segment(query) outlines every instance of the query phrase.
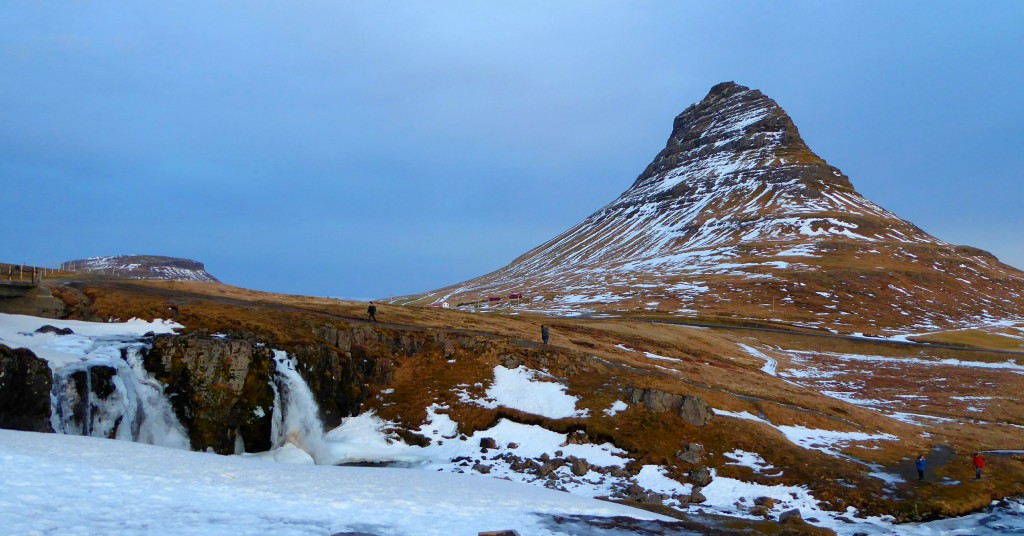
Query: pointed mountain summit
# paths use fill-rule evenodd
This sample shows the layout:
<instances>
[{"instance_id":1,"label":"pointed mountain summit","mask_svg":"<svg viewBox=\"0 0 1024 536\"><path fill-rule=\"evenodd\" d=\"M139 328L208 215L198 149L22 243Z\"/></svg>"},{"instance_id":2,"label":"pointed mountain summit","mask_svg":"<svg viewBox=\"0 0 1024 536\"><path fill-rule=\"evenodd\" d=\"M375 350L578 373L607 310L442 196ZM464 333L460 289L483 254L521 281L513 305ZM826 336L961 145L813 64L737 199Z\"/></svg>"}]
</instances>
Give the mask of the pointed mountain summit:
<instances>
[{"instance_id":1,"label":"pointed mountain summit","mask_svg":"<svg viewBox=\"0 0 1024 536\"><path fill-rule=\"evenodd\" d=\"M496 271L464 283L408 299L413 303L440 301L478 307L492 298L521 294L527 298L520 308L553 314L634 313L775 320L837 331L875 333L889 329L963 326L1024 313L1024 273L1003 264L986 251L947 244L862 197L842 172L812 152L785 111L763 93L728 81L714 86L705 98L676 116L668 142L626 192L579 224Z\"/></svg>"}]
</instances>

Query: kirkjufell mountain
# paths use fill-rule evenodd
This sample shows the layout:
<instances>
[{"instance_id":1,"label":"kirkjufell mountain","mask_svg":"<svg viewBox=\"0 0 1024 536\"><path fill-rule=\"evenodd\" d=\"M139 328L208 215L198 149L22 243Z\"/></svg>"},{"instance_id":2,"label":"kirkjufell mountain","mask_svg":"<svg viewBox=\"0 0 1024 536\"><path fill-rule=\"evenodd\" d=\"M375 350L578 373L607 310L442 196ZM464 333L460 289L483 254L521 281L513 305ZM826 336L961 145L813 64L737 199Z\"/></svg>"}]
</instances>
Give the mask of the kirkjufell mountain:
<instances>
[{"instance_id":1,"label":"kirkjufell mountain","mask_svg":"<svg viewBox=\"0 0 1024 536\"><path fill-rule=\"evenodd\" d=\"M94 257L63 262L62 266L70 270L105 273L116 276L132 279L207 282L219 282L216 278L207 272L203 263L194 260L162 256L148 255L122 255L116 256Z\"/></svg>"},{"instance_id":2,"label":"kirkjufell mountain","mask_svg":"<svg viewBox=\"0 0 1024 536\"><path fill-rule=\"evenodd\" d=\"M855 190L848 177L810 150L787 112L761 92L730 82L715 85L704 99L676 116L668 142L624 194L574 227L489 274L456 285L402 300L414 303L446 302L453 306L504 305L511 294L522 294L521 309L562 314L634 313L775 320L843 332L879 333L888 329L955 327L992 319L1019 316L1024 310L1024 273L999 262L992 254L975 248L948 244L866 199Z\"/></svg>"}]
</instances>

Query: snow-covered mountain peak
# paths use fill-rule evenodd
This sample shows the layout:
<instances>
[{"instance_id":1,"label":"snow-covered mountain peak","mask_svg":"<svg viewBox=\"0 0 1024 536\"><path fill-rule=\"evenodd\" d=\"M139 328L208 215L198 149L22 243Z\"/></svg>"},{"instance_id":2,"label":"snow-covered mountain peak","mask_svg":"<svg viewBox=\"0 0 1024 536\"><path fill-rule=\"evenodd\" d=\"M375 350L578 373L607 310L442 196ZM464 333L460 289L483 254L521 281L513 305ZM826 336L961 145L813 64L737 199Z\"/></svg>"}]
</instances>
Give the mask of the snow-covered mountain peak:
<instances>
[{"instance_id":1,"label":"snow-covered mountain peak","mask_svg":"<svg viewBox=\"0 0 1024 536\"><path fill-rule=\"evenodd\" d=\"M553 313L636 312L648 311L689 316L733 316L779 320L854 332L875 332L881 327L955 325L1018 313L1024 304L1024 275L980 250L949 245L861 196L841 171L827 163L807 146L789 115L774 101L758 91L730 82L716 85L705 98L676 116L667 144L623 194L569 230L517 258L505 268L458 285L414 297L410 301L448 302L473 307L501 302L503 295L530 295L525 306L519 298L516 307Z\"/></svg>"}]
</instances>

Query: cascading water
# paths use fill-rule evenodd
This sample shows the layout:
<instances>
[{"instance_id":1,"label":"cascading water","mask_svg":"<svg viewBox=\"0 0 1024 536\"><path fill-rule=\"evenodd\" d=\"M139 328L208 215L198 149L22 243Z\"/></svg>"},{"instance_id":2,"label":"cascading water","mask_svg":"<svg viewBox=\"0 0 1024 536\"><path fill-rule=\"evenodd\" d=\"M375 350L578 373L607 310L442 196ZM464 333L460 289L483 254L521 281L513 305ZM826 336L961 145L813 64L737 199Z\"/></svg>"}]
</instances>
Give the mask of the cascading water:
<instances>
[{"instance_id":1,"label":"cascading water","mask_svg":"<svg viewBox=\"0 0 1024 536\"><path fill-rule=\"evenodd\" d=\"M331 463L328 450L323 438L324 434L323 425L318 414L318 406L308 386L296 369L296 362L285 351L274 350L277 374L274 384L275 396L274 412L272 418L272 439L274 447L278 448L290 443L308 453L316 463Z\"/></svg>"},{"instance_id":2,"label":"cascading water","mask_svg":"<svg viewBox=\"0 0 1024 536\"><path fill-rule=\"evenodd\" d=\"M51 393L51 425L56 433L112 438L188 450L190 445L187 433L174 414L159 382L148 376L141 363L140 350L148 345L140 338L112 337L78 338L80 343L90 345L82 361L72 362L53 367L53 381Z\"/></svg>"}]
</instances>

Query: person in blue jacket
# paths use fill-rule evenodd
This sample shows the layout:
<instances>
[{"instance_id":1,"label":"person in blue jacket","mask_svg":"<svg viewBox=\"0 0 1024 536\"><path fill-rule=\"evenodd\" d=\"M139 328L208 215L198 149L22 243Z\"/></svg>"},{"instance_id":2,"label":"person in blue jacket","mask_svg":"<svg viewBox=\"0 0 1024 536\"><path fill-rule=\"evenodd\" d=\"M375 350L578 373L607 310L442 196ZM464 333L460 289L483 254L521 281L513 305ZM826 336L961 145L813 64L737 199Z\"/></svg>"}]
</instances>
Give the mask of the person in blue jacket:
<instances>
[{"instance_id":1,"label":"person in blue jacket","mask_svg":"<svg viewBox=\"0 0 1024 536\"><path fill-rule=\"evenodd\" d=\"M923 454L916 459L915 464L919 477L919 481L924 481L924 472L926 465L926 460Z\"/></svg>"}]
</instances>

